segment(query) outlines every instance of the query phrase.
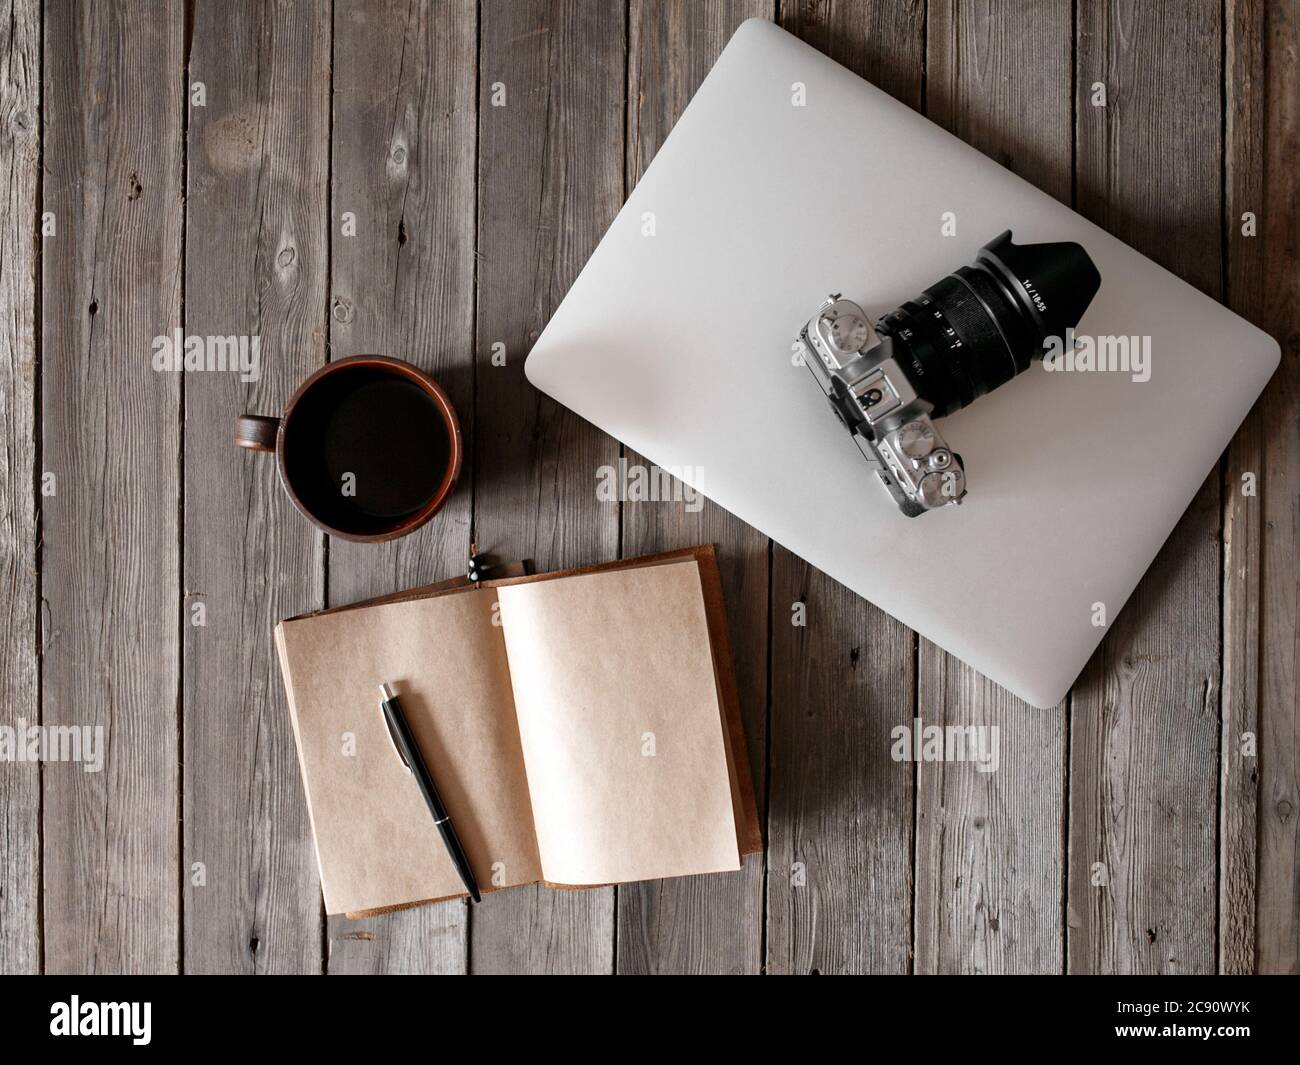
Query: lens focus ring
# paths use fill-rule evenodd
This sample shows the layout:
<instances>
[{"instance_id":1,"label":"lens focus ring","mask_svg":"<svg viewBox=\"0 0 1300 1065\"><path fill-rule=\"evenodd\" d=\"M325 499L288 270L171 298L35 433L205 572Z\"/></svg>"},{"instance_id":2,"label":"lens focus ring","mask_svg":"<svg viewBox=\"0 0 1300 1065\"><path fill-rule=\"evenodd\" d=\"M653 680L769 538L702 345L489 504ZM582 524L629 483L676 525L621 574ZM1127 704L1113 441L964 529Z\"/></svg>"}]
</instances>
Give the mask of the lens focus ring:
<instances>
[{"instance_id":1,"label":"lens focus ring","mask_svg":"<svg viewBox=\"0 0 1300 1065\"><path fill-rule=\"evenodd\" d=\"M993 286L986 277L978 277L973 284L961 276L950 275L925 292L941 308L962 343L953 353L971 381L973 399L1012 379L1018 371L1015 359L996 317L1000 309L997 293L988 291L980 282Z\"/></svg>"},{"instance_id":2,"label":"lens focus ring","mask_svg":"<svg viewBox=\"0 0 1300 1065\"><path fill-rule=\"evenodd\" d=\"M922 295L885 316L880 323L882 332L890 333L905 352L904 360L913 370L919 391L933 405L932 416L941 417L963 407L1010 380L1029 366L1033 343L1013 302L983 267L963 267L926 289Z\"/></svg>"}]
</instances>

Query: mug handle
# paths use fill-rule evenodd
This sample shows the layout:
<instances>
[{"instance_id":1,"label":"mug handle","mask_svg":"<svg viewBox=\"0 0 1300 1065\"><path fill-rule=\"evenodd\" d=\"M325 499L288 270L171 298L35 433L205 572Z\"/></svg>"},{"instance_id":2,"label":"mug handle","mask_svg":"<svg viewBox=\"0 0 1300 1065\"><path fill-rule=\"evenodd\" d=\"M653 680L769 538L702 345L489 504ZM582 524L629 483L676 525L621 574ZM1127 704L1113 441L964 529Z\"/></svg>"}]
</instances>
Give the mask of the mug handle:
<instances>
[{"instance_id":1,"label":"mug handle","mask_svg":"<svg viewBox=\"0 0 1300 1065\"><path fill-rule=\"evenodd\" d=\"M276 448L276 438L281 418L253 415L244 415L237 418L234 436L234 442L237 446L254 451L274 452Z\"/></svg>"}]
</instances>

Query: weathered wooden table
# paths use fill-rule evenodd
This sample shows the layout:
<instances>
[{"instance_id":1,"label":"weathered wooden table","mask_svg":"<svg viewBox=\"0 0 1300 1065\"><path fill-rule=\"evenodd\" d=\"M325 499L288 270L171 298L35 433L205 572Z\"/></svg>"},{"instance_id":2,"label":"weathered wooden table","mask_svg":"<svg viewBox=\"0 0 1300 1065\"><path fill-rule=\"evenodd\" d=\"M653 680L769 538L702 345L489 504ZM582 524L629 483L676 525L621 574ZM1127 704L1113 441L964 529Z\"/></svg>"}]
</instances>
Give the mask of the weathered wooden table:
<instances>
[{"instance_id":1,"label":"weathered wooden table","mask_svg":"<svg viewBox=\"0 0 1300 1065\"><path fill-rule=\"evenodd\" d=\"M951 0L490 3L170 3L0 0L0 265L0 637L3 722L104 725L105 766L0 764L0 971L117 971L1294 971L1300 965L1296 555L1300 466L1300 116L1297 3L1259 0L989 4ZM717 508L597 499L596 468L621 458L620 444L531 390L521 368L528 349L736 25L749 15L773 18L1272 332L1284 345L1284 365L1066 702L1049 713L1028 708ZM469 544L554 568L713 540L722 547L733 640L769 850L737 874L582 892L521 890L359 922L323 918L310 834L270 631L278 618L462 572ZM383 548L325 540L289 506L271 467L231 447L236 414L277 411L300 380L329 357L376 351L417 361L446 385L463 416L471 456L453 504L419 534ZM998 724L1001 768L892 761L890 730L918 715L928 723ZM174 331L261 336L262 377L154 372L151 343Z\"/></svg>"}]
</instances>

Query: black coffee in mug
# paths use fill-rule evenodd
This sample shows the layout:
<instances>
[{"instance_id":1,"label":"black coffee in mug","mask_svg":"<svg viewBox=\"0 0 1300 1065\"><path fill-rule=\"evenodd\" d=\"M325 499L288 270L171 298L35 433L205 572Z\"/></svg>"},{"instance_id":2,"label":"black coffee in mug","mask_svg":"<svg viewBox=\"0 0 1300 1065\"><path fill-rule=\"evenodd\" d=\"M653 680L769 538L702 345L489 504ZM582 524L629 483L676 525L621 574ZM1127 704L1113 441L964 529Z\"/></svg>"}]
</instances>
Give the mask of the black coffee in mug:
<instances>
[{"instance_id":1,"label":"black coffee in mug","mask_svg":"<svg viewBox=\"0 0 1300 1065\"><path fill-rule=\"evenodd\" d=\"M326 531L352 540L384 540L405 534L422 524L441 506L454 487L461 461L460 433L453 409L442 390L418 369L400 361L377 356L359 356L332 363L307 381L298 391L281 419L242 418L235 441L243 446L277 451L282 479L296 505ZM275 447L266 448L264 421L275 425Z\"/></svg>"}]
</instances>

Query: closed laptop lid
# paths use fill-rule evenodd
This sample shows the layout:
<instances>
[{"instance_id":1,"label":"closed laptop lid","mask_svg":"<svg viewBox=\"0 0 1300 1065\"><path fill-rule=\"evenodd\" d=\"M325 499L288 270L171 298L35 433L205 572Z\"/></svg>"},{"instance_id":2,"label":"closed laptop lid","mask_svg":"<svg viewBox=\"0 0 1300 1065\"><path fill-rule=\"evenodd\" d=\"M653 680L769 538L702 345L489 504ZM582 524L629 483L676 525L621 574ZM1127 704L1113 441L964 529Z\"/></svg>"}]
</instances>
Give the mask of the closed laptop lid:
<instances>
[{"instance_id":1,"label":"closed laptop lid","mask_svg":"<svg viewBox=\"0 0 1300 1065\"><path fill-rule=\"evenodd\" d=\"M1059 704L1279 363L1279 347L1266 334L913 111L772 24L753 19L738 30L536 343L525 365L530 382L1015 694L1040 708ZM1047 372L1041 364L937 424L966 467L970 493L961 505L906 519L837 421L807 369L792 361L791 342L828 293L841 292L877 318L974 257L979 246L1009 228L1017 242L1078 241L1100 269L1101 288L1076 330L1080 336L1127 338L1135 351L1149 344L1149 380L1134 380L1134 372Z\"/></svg>"}]
</instances>

